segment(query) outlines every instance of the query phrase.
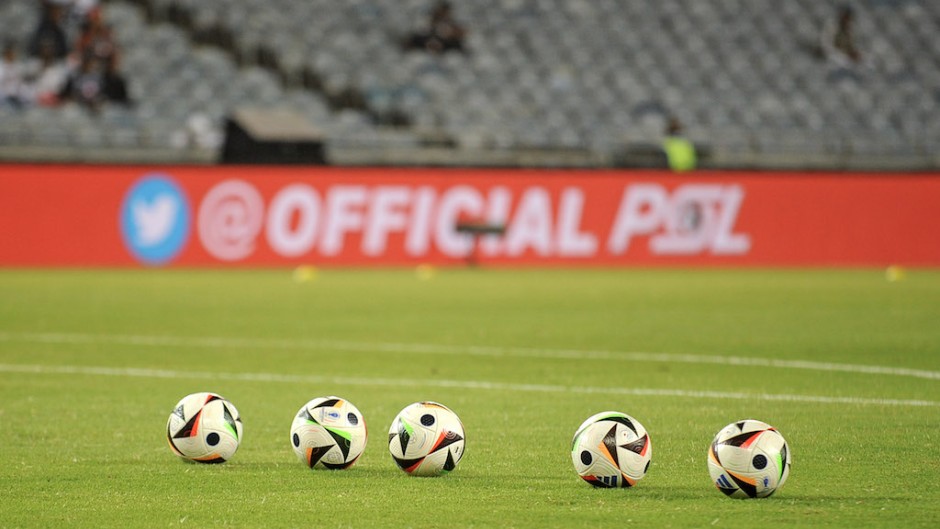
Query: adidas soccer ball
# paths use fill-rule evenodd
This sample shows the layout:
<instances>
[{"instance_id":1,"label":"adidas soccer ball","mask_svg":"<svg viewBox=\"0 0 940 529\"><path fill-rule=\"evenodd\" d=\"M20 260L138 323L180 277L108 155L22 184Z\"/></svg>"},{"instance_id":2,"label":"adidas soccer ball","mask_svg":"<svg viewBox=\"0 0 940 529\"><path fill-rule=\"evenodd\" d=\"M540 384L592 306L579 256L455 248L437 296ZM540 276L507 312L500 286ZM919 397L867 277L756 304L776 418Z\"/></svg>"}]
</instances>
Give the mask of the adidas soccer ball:
<instances>
[{"instance_id":1,"label":"adidas soccer ball","mask_svg":"<svg viewBox=\"0 0 940 529\"><path fill-rule=\"evenodd\" d=\"M575 433L572 444L571 455L575 470L581 478L593 486L606 488L631 487L646 475L651 461L652 451L651 440L643 425L631 416L619 412L607 411L592 416L582 423Z\"/></svg>"},{"instance_id":2,"label":"adidas soccer ball","mask_svg":"<svg viewBox=\"0 0 940 529\"><path fill-rule=\"evenodd\" d=\"M717 434L708 450L708 468L713 481L721 492L732 498L758 498L770 496L784 484L788 477L792 459L787 443L782 435L774 428L763 422L755 420L744 420L727 425Z\"/></svg>"},{"instance_id":3,"label":"adidas soccer ball","mask_svg":"<svg viewBox=\"0 0 940 529\"><path fill-rule=\"evenodd\" d=\"M172 451L181 458L202 463L222 463L230 459L236 452L243 436L243 428L239 413L232 403L215 393L202 392L189 395L180 400L169 417L167 424L167 440Z\"/></svg>"},{"instance_id":4,"label":"adidas soccer ball","mask_svg":"<svg viewBox=\"0 0 940 529\"><path fill-rule=\"evenodd\" d=\"M464 455L465 443L465 434L463 426L457 415L445 406L434 402L418 402L405 407L394 419L389 430L389 450L397 466L408 474L416 476L437 476L452 471Z\"/></svg>"},{"instance_id":5,"label":"adidas soccer ball","mask_svg":"<svg viewBox=\"0 0 940 529\"><path fill-rule=\"evenodd\" d=\"M322 468L335 470L348 468L354 464L364 451L367 441L367 427L363 416L357 408L347 400L334 396L316 398L305 404L296 415L291 426L290 436L293 449L300 461L311 468Z\"/></svg>"}]
</instances>

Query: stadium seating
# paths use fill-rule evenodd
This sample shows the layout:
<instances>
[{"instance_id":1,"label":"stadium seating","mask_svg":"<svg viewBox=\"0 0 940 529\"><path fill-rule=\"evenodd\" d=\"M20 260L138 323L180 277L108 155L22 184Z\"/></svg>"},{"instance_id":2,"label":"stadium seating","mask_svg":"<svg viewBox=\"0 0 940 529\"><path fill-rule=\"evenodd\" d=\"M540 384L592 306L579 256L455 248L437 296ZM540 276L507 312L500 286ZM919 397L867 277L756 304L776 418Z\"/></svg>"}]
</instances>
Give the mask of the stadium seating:
<instances>
[{"instance_id":1,"label":"stadium seating","mask_svg":"<svg viewBox=\"0 0 940 529\"><path fill-rule=\"evenodd\" d=\"M550 150L593 153L591 160L610 160L631 146L658 145L669 117L679 118L687 134L719 165L856 165L866 160L900 160L900 164L940 166L940 9L940 3L923 0L869 0L852 2L857 14L856 32L866 65L848 69L829 64L815 53L821 28L842 3L807 0L662 0L643 2L615 0L483 0L455 3L455 17L468 29L467 54L404 51L399 43L426 18L432 0L137 0L107 2L104 8L124 50L122 65L138 104L132 111L110 109L94 119L77 111L37 109L15 115L6 110L0 123L0 144L84 144L192 149L193 115L205 115L212 130L219 131L225 116L238 106L289 106L312 120L335 148L414 149L425 143L452 145L473 152ZM36 16L30 0L9 0L0 7L0 33L24 37ZM229 36L216 42L223 47L195 45L190 37L213 33ZM353 94L359 103L343 103L344 95Z\"/></svg>"}]
</instances>

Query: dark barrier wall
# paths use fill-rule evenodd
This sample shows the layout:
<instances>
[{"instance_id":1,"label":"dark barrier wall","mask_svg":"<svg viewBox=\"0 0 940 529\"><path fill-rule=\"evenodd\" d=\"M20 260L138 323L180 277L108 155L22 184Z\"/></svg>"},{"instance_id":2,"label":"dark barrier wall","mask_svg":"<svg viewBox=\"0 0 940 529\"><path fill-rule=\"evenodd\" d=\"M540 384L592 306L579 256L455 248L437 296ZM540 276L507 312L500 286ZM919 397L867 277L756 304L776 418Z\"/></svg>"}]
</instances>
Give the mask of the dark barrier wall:
<instances>
[{"instance_id":1,"label":"dark barrier wall","mask_svg":"<svg viewBox=\"0 0 940 529\"><path fill-rule=\"evenodd\" d=\"M458 264L471 256L488 265L606 265L829 266L940 266L940 179L937 175L709 172L685 176L655 171L567 171L246 167L126 167L0 165L0 266L229 266Z\"/></svg>"}]
</instances>

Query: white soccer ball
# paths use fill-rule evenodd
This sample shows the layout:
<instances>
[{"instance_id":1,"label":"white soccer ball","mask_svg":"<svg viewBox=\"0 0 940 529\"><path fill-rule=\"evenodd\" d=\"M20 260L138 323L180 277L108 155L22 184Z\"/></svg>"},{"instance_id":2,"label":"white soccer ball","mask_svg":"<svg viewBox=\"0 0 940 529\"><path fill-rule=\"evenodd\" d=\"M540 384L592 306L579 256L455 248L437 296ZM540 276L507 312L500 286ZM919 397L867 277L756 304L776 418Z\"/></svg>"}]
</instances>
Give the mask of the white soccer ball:
<instances>
[{"instance_id":1,"label":"white soccer ball","mask_svg":"<svg viewBox=\"0 0 940 529\"><path fill-rule=\"evenodd\" d=\"M717 434L708 450L708 469L713 481L721 492L732 498L760 498L770 496L782 486L788 478L792 459L786 440L775 428L763 422L749 419L729 424Z\"/></svg>"},{"instance_id":2,"label":"white soccer ball","mask_svg":"<svg viewBox=\"0 0 940 529\"><path fill-rule=\"evenodd\" d=\"M367 443L367 428L365 420L359 409L347 400L334 396L316 398L305 404L296 415L291 426L290 436L293 449L300 461L312 469L321 468L336 470L348 468L354 464L364 451Z\"/></svg>"},{"instance_id":3,"label":"white soccer ball","mask_svg":"<svg viewBox=\"0 0 940 529\"><path fill-rule=\"evenodd\" d=\"M411 404L402 410L394 419L389 430L389 450L393 459L400 469L413 476L436 476L448 473L454 469L464 455L465 443L465 434L463 426L457 415L442 404L428 401Z\"/></svg>"},{"instance_id":4,"label":"white soccer ball","mask_svg":"<svg viewBox=\"0 0 940 529\"><path fill-rule=\"evenodd\" d=\"M167 424L167 440L172 451L181 458L202 463L222 463L230 459L238 449L243 436L243 428L239 413L232 403L217 394L208 392L201 392L189 395L180 400L169 417Z\"/></svg>"},{"instance_id":5,"label":"white soccer ball","mask_svg":"<svg viewBox=\"0 0 940 529\"><path fill-rule=\"evenodd\" d=\"M650 465L652 454L652 444L646 429L635 418L620 412L608 411L593 415L581 424L573 438L571 452L572 461L579 476L594 487L610 488L635 486L646 474Z\"/></svg>"}]
</instances>

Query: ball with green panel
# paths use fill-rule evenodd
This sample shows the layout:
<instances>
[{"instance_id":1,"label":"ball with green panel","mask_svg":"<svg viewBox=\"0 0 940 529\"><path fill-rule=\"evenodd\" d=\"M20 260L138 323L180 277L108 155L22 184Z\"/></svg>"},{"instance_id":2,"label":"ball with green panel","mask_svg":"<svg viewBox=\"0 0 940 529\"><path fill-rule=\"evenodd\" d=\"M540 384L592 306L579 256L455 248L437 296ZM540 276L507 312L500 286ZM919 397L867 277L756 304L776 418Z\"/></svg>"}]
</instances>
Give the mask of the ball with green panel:
<instances>
[{"instance_id":1,"label":"ball with green panel","mask_svg":"<svg viewBox=\"0 0 940 529\"><path fill-rule=\"evenodd\" d=\"M301 407L291 425L290 435L292 448L301 462L312 469L342 470L351 467L361 456L367 444L367 428L365 419L357 407L347 400L336 396L314 398Z\"/></svg>"}]
</instances>

